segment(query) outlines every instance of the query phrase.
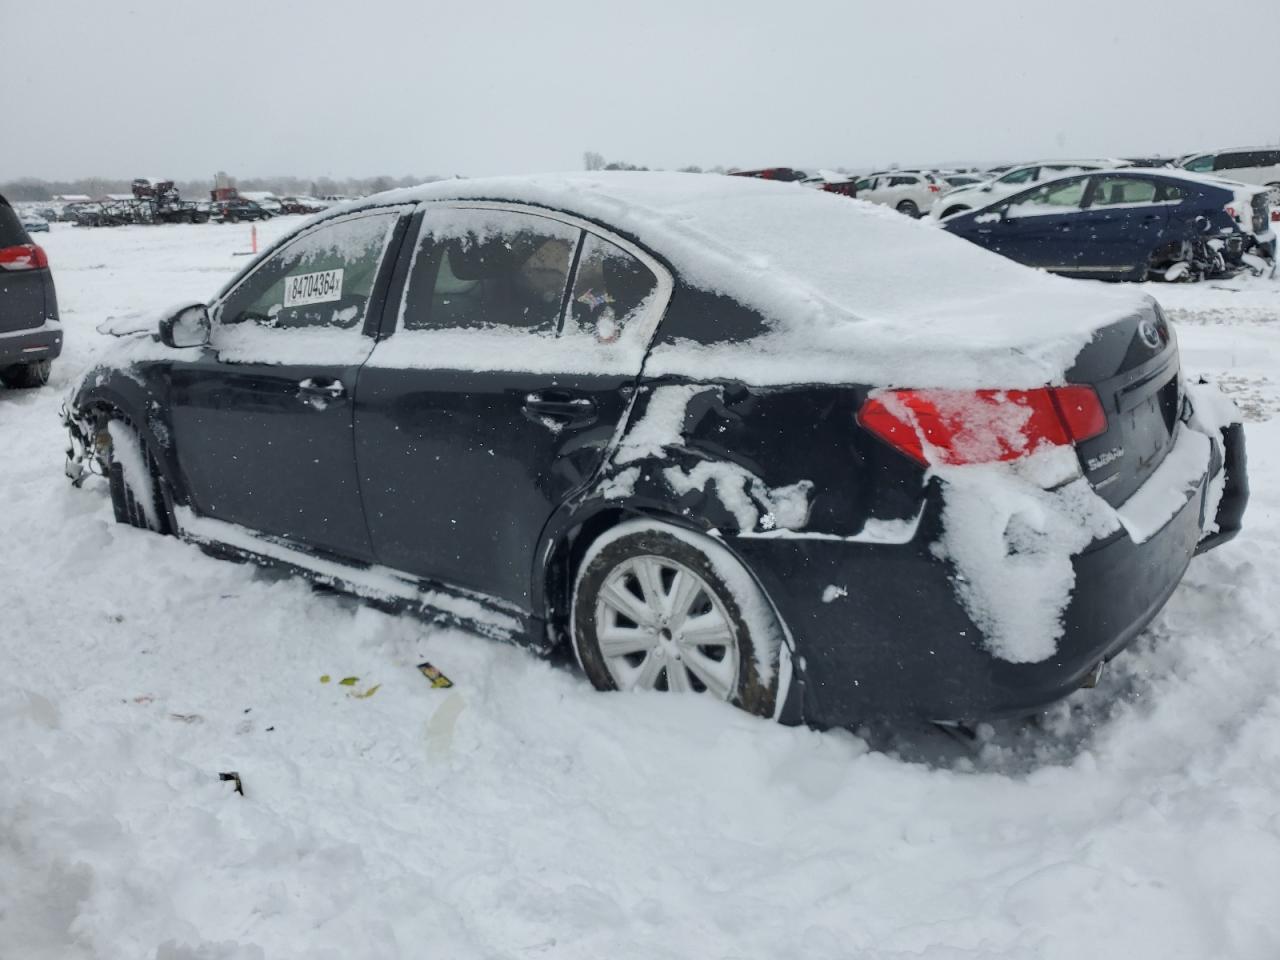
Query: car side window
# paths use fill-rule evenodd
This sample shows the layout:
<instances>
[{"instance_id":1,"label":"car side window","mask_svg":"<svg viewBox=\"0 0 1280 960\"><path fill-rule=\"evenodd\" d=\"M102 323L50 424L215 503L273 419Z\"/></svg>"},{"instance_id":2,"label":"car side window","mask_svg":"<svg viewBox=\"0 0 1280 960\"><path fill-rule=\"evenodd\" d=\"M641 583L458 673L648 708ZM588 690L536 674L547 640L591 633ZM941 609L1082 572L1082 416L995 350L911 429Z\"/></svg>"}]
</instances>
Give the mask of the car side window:
<instances>
[{"instance_id":1,"label":"car side window","mask_svg":"<svg viewBox=\"0 0 1280 960\"><path fill-rule=\"evenodd\" d=\"M891 178L888 186L909 186L917 184L918 182L917 178L913 176L899 176Z\"/></svg>"},{"instance_id":2,"label":"car side window","mask_svg":"<svg viewBox=\"0 0 1280 960\"><path fill-rule=\"evenodd\" d=\"M403 329L518 328L549 334L556 333L579 230L556 220L520 212L485 209L447 208L426 211L400 313Z\"/></svg>"},{"instance_id":3,"label":"car side window","mask_svg":"<svg viewBox=\"0 0 1280 960\"><path fill-rule=\"evenodd\" d=\"M1169 183L1161 183L1157 197L1157 202L1168 203L1177 203L1185 199L1185 193L1182 188Z\"/></svg>"},{"instance_id":4,"label":"car side window","mask_svg":"<svg viewBox=\"0 0 1280 960\"><path fill-rule=\"evenodd\" d=\"M1154 203L1156 196L1156 185L1153 181L1128 177L1101 177L1096 179L1091 203L1091 207L1097 207Z\"/></svg>"},{"instance_id":5,"label":"car side window","mask_svg":"<svg viewBox=\"0 0 1280 960\"><path fill-rule=\"evenodd\" d=\"M564 330L564 336L588 336L600 343L612 343L622 336L633 319L642 314L658 286L657 276L636 257L609 241L588 232L585 238L578 262L577 272L570 300L570 314Z\"/></svg>"},{"instance_id":6,"label":"car side window","mask_svg":"<svg viewBox=\"0 0 1280 960\"><path fill-rule=\"evenodd\" d=\"M274 329L321 327L344 329L358 328L364 323L367 307L386 247L397 220L396 211L355 216L323 224L301 235L266 260L216 307L216 323L227 325L251 323Z\"/></svg>"},{"instance_id":7,"label":"car side window","mask_svg":"<svg viewBox=\"0 0 1280 960\"><path fill-rule=\"evenodd\" d=\"M875 178L866 178L856 182L855 187L855 192L860 192L872 189L874 188Z\"/></svg>"},{"instance_id":8,"label":"car side window","mask_svg":"<svg viewBox=\"0 0 1280 960\"><path fill-rule=\"evenodd\" d=\"M1184 168L1190 171L1197 172L1210 172L1215 169L1215 163L1216 157L1213 155L1202 155L1191 160L1184 164Z\"/></svg>"}]
</instances>

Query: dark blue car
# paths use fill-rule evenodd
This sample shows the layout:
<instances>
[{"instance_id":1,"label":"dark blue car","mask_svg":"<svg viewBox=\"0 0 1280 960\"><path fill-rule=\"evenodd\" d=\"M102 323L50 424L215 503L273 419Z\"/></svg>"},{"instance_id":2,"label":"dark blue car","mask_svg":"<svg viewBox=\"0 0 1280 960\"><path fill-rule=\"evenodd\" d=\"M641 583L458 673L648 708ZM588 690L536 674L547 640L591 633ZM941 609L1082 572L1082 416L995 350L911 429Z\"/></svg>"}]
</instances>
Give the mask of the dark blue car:
<instances>
[{"instance_id":1,"label":"dark blue car","mask_svg":"<svg viewBox=\"0 0 1280 960\"><path fill-rule=\"evenodd\" d=\"M1072 276L1119 280L1143 280L1160 274L1173 278L1192 268L1201 273L1205 262L1219 262L1228 273L1249 251L1274 259L1277 240L1270 230L1268 201L1265 190L1206 177L1190 177L1175 171L1123 169L1079 174L1050 181L992 204L948 218L942 226L949 231L1021 263Z\"/></svg>"}]
</instances>

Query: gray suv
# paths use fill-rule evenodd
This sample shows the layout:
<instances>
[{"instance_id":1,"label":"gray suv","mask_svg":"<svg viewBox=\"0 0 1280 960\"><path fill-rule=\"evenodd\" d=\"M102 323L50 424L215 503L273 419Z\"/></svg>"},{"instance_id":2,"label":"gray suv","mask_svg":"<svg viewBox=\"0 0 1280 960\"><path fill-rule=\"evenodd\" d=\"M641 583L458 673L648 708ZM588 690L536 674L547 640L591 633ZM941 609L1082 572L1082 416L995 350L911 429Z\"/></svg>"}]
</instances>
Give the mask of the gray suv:
<instances>
[{"instance_id":1,"label":"gray suv","mask_svg":"<svg viewBox=\"0 0 1280 960\"><path fill-rule=\"evenodd\" d=\"M0 381L10 388L40 387L48 382L52 360L61 354L63 337L53 280L45 251L31 240L17 213L4 197L0 195Z\"/></svg>"}]
</instances>

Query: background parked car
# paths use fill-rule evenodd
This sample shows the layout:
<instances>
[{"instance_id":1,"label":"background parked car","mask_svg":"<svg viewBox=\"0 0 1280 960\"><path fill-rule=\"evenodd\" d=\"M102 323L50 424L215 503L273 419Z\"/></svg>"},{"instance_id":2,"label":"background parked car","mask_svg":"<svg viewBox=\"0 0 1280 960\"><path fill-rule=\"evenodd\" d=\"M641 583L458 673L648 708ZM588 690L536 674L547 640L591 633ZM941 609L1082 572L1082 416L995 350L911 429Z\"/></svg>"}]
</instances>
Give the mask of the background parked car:
<instances>
[{"instance_id":1,"label":"background parked car","mask_svg":"<svg viewBox=\"0 0 1280 960\"><path fill-rule=\"evenodd\" d=\"M942 182L932 174L922 172L890 171L874 174L857 180L854 187L856 197L870 202L893 207L901 213L917 219L928 211L943 189Z\"/></svg>"},{"instance_id":2,"label":"background parked car","mask_svg":"<svg viewBox=\"0 0 1280 960\"><path fill-rule=\"evenodd\" d=\"M327 205L315 199L303 196L288 196L280 198L281 214L314 214L326 209Z\"/></svg>"},{"instance_id":3,"label":"background parked car","mask_svg":"<svg viewBox=\"0 0 1280 960\"><path fill-rule=\"evenodd\" d=\"M257 203L253 201L241 198L212 201L211 210L213 218L222 223L233 223L241 221L255 221L271 219L272 214Z\"/></svg>"},{"instance_id":4,"label":"background parked car","mask_svg":"<svg viewBox=\"0 0 1280 960\"><path fill-rule=\"evenodd\" d=\"M28 233L43 232L50 232L50 227L49 222L42 216L32 211L25 211L20 214L20 218L23 226Z\"/></svg>"},{"instance_id":5,"label":"background parked car","mask_svg":"<svg viewBox=\"0 0 1280 960\"><path fill-rule=\"evenodd\" d=\"M55 287L45 251L32 241L18 214L4 197L0 195L0 381L10 388L40 387L48 381L52 361L61 354L63 335L59 319Z\"/></svg>"},{"instance_id":6,"label":"background parked car","mask_svg":"<svg viewBox=\"0 0 1280 960\"><path fill-rule=\"evenodd\" d=\"M1169 170L1130 168L1067 177L1047 182L982 208L952 216L943 225L946 230L1024 264L1074 276L1121 280L1144 280L1151 276L1180 277L1192 271L1226 273L1241 266L1244 254L1254 251L1274 260L1276 241L1270 228L1266 190ZM1169 274L1178 263L1187 265Z\"/></svg>"},{"instance_id":7,"label":"background parked car","mask_svg":"<svg viewBox=\"0 0 1280 960\"><path fill-rule=\"evenodd\" d=\"M935 219L949 217L964 211L986 206L997 200L1023 190L1034 184L1059 177L1078 170L1106 169L1126 166L1122 160L1052 160L1014 166L1000 176L982 183L960 188L937 198L932 204L930 213Z\"/></svg>"},{"instance_id":8,"label":"background parked car","mask_svg":"<svg viewBox=\"0 0 1280 960\"><path fill-rule=\"evenodd\" d=\"M1182 159L1180 166L1192 172L1208 173L1239 182L1264 185L1271 189L1270 202L1274 207L1280 207L1280 148L1274 147L1236 148L1209 153L1196 154Z\"/></svg>"}]
</instances>

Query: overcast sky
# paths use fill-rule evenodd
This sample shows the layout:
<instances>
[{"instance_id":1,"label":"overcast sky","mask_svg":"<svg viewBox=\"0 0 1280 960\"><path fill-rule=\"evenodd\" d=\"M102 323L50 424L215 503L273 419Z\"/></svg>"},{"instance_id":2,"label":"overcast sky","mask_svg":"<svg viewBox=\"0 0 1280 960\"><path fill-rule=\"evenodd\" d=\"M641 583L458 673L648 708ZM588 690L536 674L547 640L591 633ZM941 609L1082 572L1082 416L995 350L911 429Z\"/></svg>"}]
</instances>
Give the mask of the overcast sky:
<instances>
[{"instance_id":1,"label":"overcast sky","mask_svg":"<svg viewBox=\"0 0 1280 960\"><path fill-rule=\"evenodd\" d=\"M484 174L581 168L583 150L649 166L736 165L846 166L1169 153L1280 140L1275 49L1280 40L1280 0L1160 0L805 2L512 2L401 0L254 0L0 0L0 53L5 85L0 127L0 178L89 176L198 178L222 169L241 177L264 175Z\"/></svg>"}]
</instances>

